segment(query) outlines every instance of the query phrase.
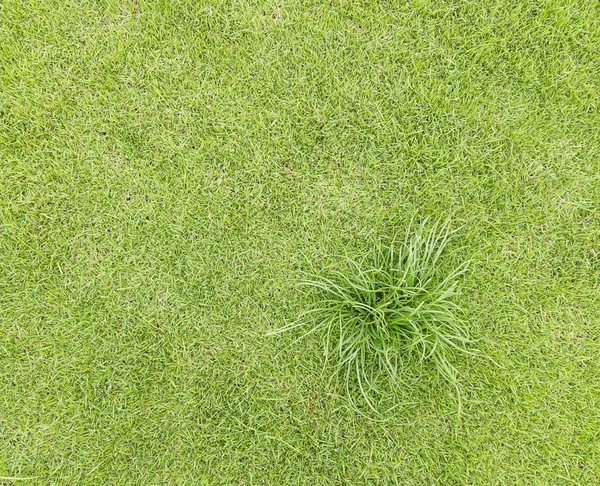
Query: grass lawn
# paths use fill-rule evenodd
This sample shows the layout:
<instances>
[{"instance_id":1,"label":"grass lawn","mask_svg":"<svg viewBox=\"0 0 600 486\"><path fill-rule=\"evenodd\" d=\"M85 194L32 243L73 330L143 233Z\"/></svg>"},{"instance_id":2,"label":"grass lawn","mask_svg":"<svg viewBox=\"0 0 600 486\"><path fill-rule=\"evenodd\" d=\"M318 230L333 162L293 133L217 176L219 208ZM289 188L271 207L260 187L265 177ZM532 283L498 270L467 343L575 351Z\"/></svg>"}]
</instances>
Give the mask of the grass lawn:
<instances>
[{"instance_id":1,"label":"grass lawn","mask_svg":"<svg viewBox=\"0 0 600 486\"><path fill-rule=\"evenodd\" d=\"M600 475L600 3L580 1L385 2L352 0L322 3L291 1L98 1L4 0L0 5L0 484L444 485L599 484ZM362 255L376 237L406 226L415 213L437 219L453 215L455 227L461 227L440 265L472 260L459 302L480 348L496 362L470 356L455 360L464 396L459 417L454 391L429 365L404 370L412 385L396 393L397 408L382 420L350 406L344 390L324 366L321 342L316 334L289 347L301 332L267 336L309 308L311 298L296 288L303 271L336 265L335 254Z\"/></svg>"}]
</instances>

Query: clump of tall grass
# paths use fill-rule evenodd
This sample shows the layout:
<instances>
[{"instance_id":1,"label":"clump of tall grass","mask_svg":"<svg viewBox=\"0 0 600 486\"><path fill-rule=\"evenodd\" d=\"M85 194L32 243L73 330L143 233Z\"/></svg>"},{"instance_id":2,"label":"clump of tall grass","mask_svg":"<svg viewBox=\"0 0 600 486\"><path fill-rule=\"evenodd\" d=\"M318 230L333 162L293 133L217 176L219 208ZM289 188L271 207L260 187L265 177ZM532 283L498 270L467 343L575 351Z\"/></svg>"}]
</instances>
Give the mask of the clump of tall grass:
<instances>
[{"instance_id":1,"label":"clump of tall grass","mask_svg":"<svg viewBox=\"0 0 600 486\"><path fill-rule=\"evenodd\" d=\"M272 333L276 334L298 328L305 328L300 339L316 332L323 333L326 358L335 358L337 367L342 371L348 393L350 381L355 379L363 396L372 408L372 392L381 393L381 376L387 377L392 384L399 385L399 371L410 362L431 362L442 377L455 386L460 395L457 382L457 371L452 362L456 355L476 353L466 323L459 317L462 313L456 301L459 277L467 270L467 263L458 266L443 275L440 274L440 260L451 235L448 222L429 224L428 219L419 224L412 222L404 233L376 243L361 260L346 259L348 263L344 271L334 270L325 276L314 276L300 283L317 291L315 305L296 321Z\"/></svg>"}]
</instances>

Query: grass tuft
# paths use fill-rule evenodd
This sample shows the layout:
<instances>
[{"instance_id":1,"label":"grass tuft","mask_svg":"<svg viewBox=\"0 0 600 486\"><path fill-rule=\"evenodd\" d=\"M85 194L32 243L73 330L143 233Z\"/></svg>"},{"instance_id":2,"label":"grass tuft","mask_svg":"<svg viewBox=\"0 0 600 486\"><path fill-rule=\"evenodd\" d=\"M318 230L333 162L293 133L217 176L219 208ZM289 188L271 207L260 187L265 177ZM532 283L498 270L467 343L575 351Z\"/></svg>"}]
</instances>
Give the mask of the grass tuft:
<instances>
[{"instance_id":1,"label":"grass tuft","mask_svg":"<svg viewBox=\"0 0 600 486\"><path fill-rule=\"evenodd\" d=\"M297 328L307 329L298 340L318 331L325 335L325 354L327 359L333 354L338 361L337 366L343 372L347 391L351 380L355 377L364 398L372 409L371 391L381 395L381 377L395 385L400 385L399 370L409 362L432 362L440 374L458 389L457 371L451 361L456 354L477 354L465 322L459 317L461 311L455 300L458 290L458 278L467 270L468 262L460 265L444 275L440 275L440 259L450 237L449 220L430 224L426 218L421 224L411 223L403 236L396 234L393 238L376 242L370 251L359 261L347 258L349 271L332 270L328 276L310 278L300 283L318 291L317 303L296 321L273 332L277 334Z\"/></svg>"}]
</instances>

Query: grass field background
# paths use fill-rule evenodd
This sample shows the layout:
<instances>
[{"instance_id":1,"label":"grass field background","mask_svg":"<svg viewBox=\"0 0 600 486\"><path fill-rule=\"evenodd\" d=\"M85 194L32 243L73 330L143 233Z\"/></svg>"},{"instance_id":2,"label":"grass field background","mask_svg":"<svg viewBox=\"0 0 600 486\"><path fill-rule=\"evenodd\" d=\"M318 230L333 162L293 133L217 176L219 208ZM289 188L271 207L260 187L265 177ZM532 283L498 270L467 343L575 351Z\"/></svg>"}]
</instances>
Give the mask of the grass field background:
<instances>
[{"instance_id":1,"label":"grass field background","mask_svg":"<svg viewBox=\"0 0 600 486\"><path fill-rule=\"evenodd\" d=\"M594 2L563 1L465 2L281 1L189 2L4 0L0 5L0 472L5 484L304 484L309 485L600 484L600 6ZM462 358L453 364L460 370L464 404L459 418L453 390L428 366L406 371L414 385L397 393L400 406L381 423L350 408L344 392L325 371L317 337L286 347L297 335L265 336L293 319L311 303L296 287L304 271L336 264L335 254L361 255L374 237L406 226L414 213L435 218L451 216L460 229L444 260L448 266L472 258L460 303L483 350L498 364L479 358Z\"/></svg>"}]
</instances>

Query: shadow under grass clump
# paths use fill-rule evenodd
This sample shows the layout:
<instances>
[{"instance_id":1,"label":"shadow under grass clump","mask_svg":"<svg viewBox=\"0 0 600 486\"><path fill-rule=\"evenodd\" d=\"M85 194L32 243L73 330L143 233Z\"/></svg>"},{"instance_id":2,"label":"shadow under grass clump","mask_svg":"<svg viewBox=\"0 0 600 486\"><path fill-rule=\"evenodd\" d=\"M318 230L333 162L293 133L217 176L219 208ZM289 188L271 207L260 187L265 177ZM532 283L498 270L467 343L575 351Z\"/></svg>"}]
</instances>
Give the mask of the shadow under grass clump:
<instances>
[{"instance_id":1,"label":"shadow under grass clump","mask_svg":"<svg viewBox=\"0 0 600 486\"><path fill-rule=\"evenodd\" d=\"M318 331L324 338L326 359L335 358L335 365L342 374L350 398L350 382L356 382L367 404L373 409L373 394L382 395L390 391L382 389L382 382L401 387L401 372L412 363L431 362L442 377L448 380L457 390L460 409L460 392L457 379L457 370L452 364L453 357L462 354L480 354L472 346L475 340L470 337L466 324L459 316L461 311L455 300L458 290L458 278L467 270L467 262L440 276L440 258L450 238L449 222L428 224L428 219L419 224L411 223L403 235L397 234L390 239L377 242L361 260L346 259L348 267L343 271L333 270L326 276L313 276L300 284L317 290L314 306L302 314L298 320L273 332L277 334L297 328L306 329L298 340Z\"/></svg>"}]
</instances>

